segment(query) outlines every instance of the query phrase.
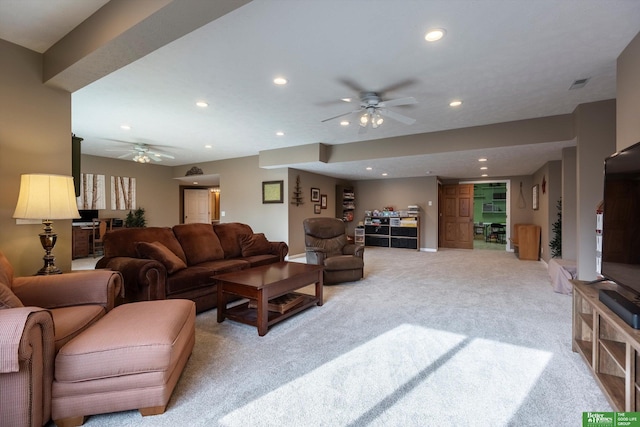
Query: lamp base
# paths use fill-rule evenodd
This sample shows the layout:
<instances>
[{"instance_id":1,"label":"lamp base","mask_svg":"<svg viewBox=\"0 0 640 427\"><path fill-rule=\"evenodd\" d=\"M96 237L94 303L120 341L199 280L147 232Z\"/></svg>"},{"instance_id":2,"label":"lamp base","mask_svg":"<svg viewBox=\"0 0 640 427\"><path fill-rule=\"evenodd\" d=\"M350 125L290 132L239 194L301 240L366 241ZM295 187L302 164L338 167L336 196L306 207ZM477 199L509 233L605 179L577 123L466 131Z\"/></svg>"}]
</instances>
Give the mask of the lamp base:
<instances>
[{"instance_id":1,"label":"lamp base","mask_svg":"<svg viewBox=\"0 0 640 427\"><path fill-rule=\"evenodd\" d=\"M45 232L40 234L39 235L42 246L45 250L46 253L43 257L44 265L35 275L46 275L61 274L62 272L59 268L55 266L55 257L50 253L55 245L57 238L57 234L53 233L50 225L52 221L46 220L42 222L45 224Z\"/></svg>"}]
</instances>

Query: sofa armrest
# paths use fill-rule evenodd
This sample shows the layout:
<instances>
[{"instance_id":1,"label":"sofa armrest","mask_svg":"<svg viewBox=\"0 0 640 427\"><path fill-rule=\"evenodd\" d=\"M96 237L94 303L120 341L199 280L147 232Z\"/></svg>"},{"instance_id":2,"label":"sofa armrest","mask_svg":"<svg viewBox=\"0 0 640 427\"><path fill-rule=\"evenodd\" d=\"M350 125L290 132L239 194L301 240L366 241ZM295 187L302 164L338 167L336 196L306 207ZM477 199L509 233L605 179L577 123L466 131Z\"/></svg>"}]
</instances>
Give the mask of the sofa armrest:
<instances>
[{"instance_id":1,"label":"sofa armrest","mask_svg":"<svg viewBox=\"0 0 640 427\"><path fill-rule=\"evenodd\" d=\"M165 266L161 263L155 260L126 257L113 257L106 260L102 263L97 264L96 268L99 266L120 272L123 278L124 284L124 298L126 302L137 301L160 300L166 299L166 286L167 272Z\"/></svg>"},{"instance_id":2,"label":"sofa armrest","mask_svg":"<svg viewBox=\"0 0 640 427\"><path fill-rule=\"evenodd\" d=\"M87 304L99 304L109 311L115 306L115 298L121 290L123 285L122 277L118 272L102 270L88 270L56 275L15 277L12 290L25 306L26 305L48 308L56 308Z\"/></svg>"},{"instance_id":3,"label":"sofa armrest","mask_svg":"<svg viewBox=\"0 0 640 427\"><path fill-rule=\"evenodd\" d=\"M323 248L317 247L306 247L305 249L306 253L306 257L307 263L312 264L319 265L323 265L326 258L326 252Z\"/></svg>"},{"instance_id":4,"label":"sofa armrest","mask_svg":"<svg viewBox=\"0 0 640 427\"><path fill-rule=\"evenodd\" d=\"M284 242L269 242L271 246L270 254L278 255L280 261L284 261L285 258L288 253L288 245Z\"/></svg>"},{"instance_id":5,"label":"sofa armrest","mask_svg":"<svg viewBox=\"0 0 640 427\"><path fill-rule=\"evenodd\" d=\"M37 307L21 307L10 309L0 310L0 373L19 372L19 361L32 360L34 351L43 351L51 363L53 359L54 349L54 333L52 317L50 311Z\"/></svg>"},{"instance_id":6,"label":"sofa armrest","mask_svg":"<svg viewBox=\"0 0 640 427\"><path fill-rule=\"evenodd\" d=\"M343 250L343 254L346 255L351 255L363 258L364 250L365 247L362 245L350 244L348 244L344 246Z\"/></svg>"}]
</instances>

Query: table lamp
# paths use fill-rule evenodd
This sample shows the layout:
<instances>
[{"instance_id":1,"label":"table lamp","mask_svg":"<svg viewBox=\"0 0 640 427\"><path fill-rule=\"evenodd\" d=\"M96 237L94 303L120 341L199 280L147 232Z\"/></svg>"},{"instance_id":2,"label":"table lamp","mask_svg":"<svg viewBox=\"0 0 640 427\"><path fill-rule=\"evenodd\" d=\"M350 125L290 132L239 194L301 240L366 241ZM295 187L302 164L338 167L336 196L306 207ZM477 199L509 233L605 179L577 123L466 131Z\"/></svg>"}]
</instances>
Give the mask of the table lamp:
<instances>
[{"instance_id":1,"label":"table lamp","mask_svg":"<svg viewBox=\"0 0 640 427\"><path fill-rule=\"evenodd\" d=\"M35 219L42 220L44 227L44 232L39 234L41 243L46 253L43 258L44 266L36 273L40 275L60 274L61 270L55 266L55 258L51 253L55 245L57 237L52 228L52 220L80 218L76 203L73 176L38 174L22 174L21 179L20 190L16 207L13 218L24 219Z\"/></svg>"}]
</instances>

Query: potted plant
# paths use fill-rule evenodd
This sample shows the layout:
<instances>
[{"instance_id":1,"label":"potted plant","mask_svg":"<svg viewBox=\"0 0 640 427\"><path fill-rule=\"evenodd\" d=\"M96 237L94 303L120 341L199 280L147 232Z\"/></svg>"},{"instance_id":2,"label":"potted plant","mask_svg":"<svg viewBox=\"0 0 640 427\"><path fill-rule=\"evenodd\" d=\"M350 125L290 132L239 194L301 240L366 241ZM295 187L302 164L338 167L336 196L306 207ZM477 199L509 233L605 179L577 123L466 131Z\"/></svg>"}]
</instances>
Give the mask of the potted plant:
<instances>
[{"instance_id":1,"label":"potted plant","mask_svg":"<svg viewBox=\"0 0 640 427\"><path fill-rule=\"evenodd\" d=\"M127 215L125 221L125 227L130 228L142 228L146 226L145 211L143 208L139 208L134 211L136 212L130 210Z\"/></svg>"},{"instance_id":2,"label":"potted plant","mask_svg":"<svg viewBox=\"0 0 640 427\"><path fill-rule=\"evenodd\" d=\"M559 199L556 206L557 210L557 220L552 225L552 229L554 236L549 245L551 252L551 258L562 258L562 201L563 200Z\"/></svg>"}]
</instances>

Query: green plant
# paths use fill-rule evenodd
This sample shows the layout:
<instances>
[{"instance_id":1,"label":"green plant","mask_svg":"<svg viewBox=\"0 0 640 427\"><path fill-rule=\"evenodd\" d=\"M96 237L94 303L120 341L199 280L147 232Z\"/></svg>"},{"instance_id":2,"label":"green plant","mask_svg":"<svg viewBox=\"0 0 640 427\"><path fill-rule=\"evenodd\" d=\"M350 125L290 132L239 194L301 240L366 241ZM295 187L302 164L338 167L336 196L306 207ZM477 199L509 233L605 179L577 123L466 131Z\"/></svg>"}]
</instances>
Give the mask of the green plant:
<instances>
[{"instance_id":1,"label":"green plant","mask_svg":"<svg viewBox=\"0 0 640 427\"><path fill-rule=\"evenodd\" d=\"M561 258L562 254L562 201L563 200L559 199L556 206L558 212L557 215L557 220L552 224L552 229L554 236L549 245L551 252L552 258Z\"/></svg>"},{"instance_id":2,"label":"green plant","mask_svg":"<svg viewBox=\"0 0 640 427\"><path fill-rule=\"evenodd\" d=\"M134 212L130 210L127 215L125 221L125 227L130 228L142 228L146 226L145 211L143 208L138 208Z\"/></svg>"}]
</instances>

